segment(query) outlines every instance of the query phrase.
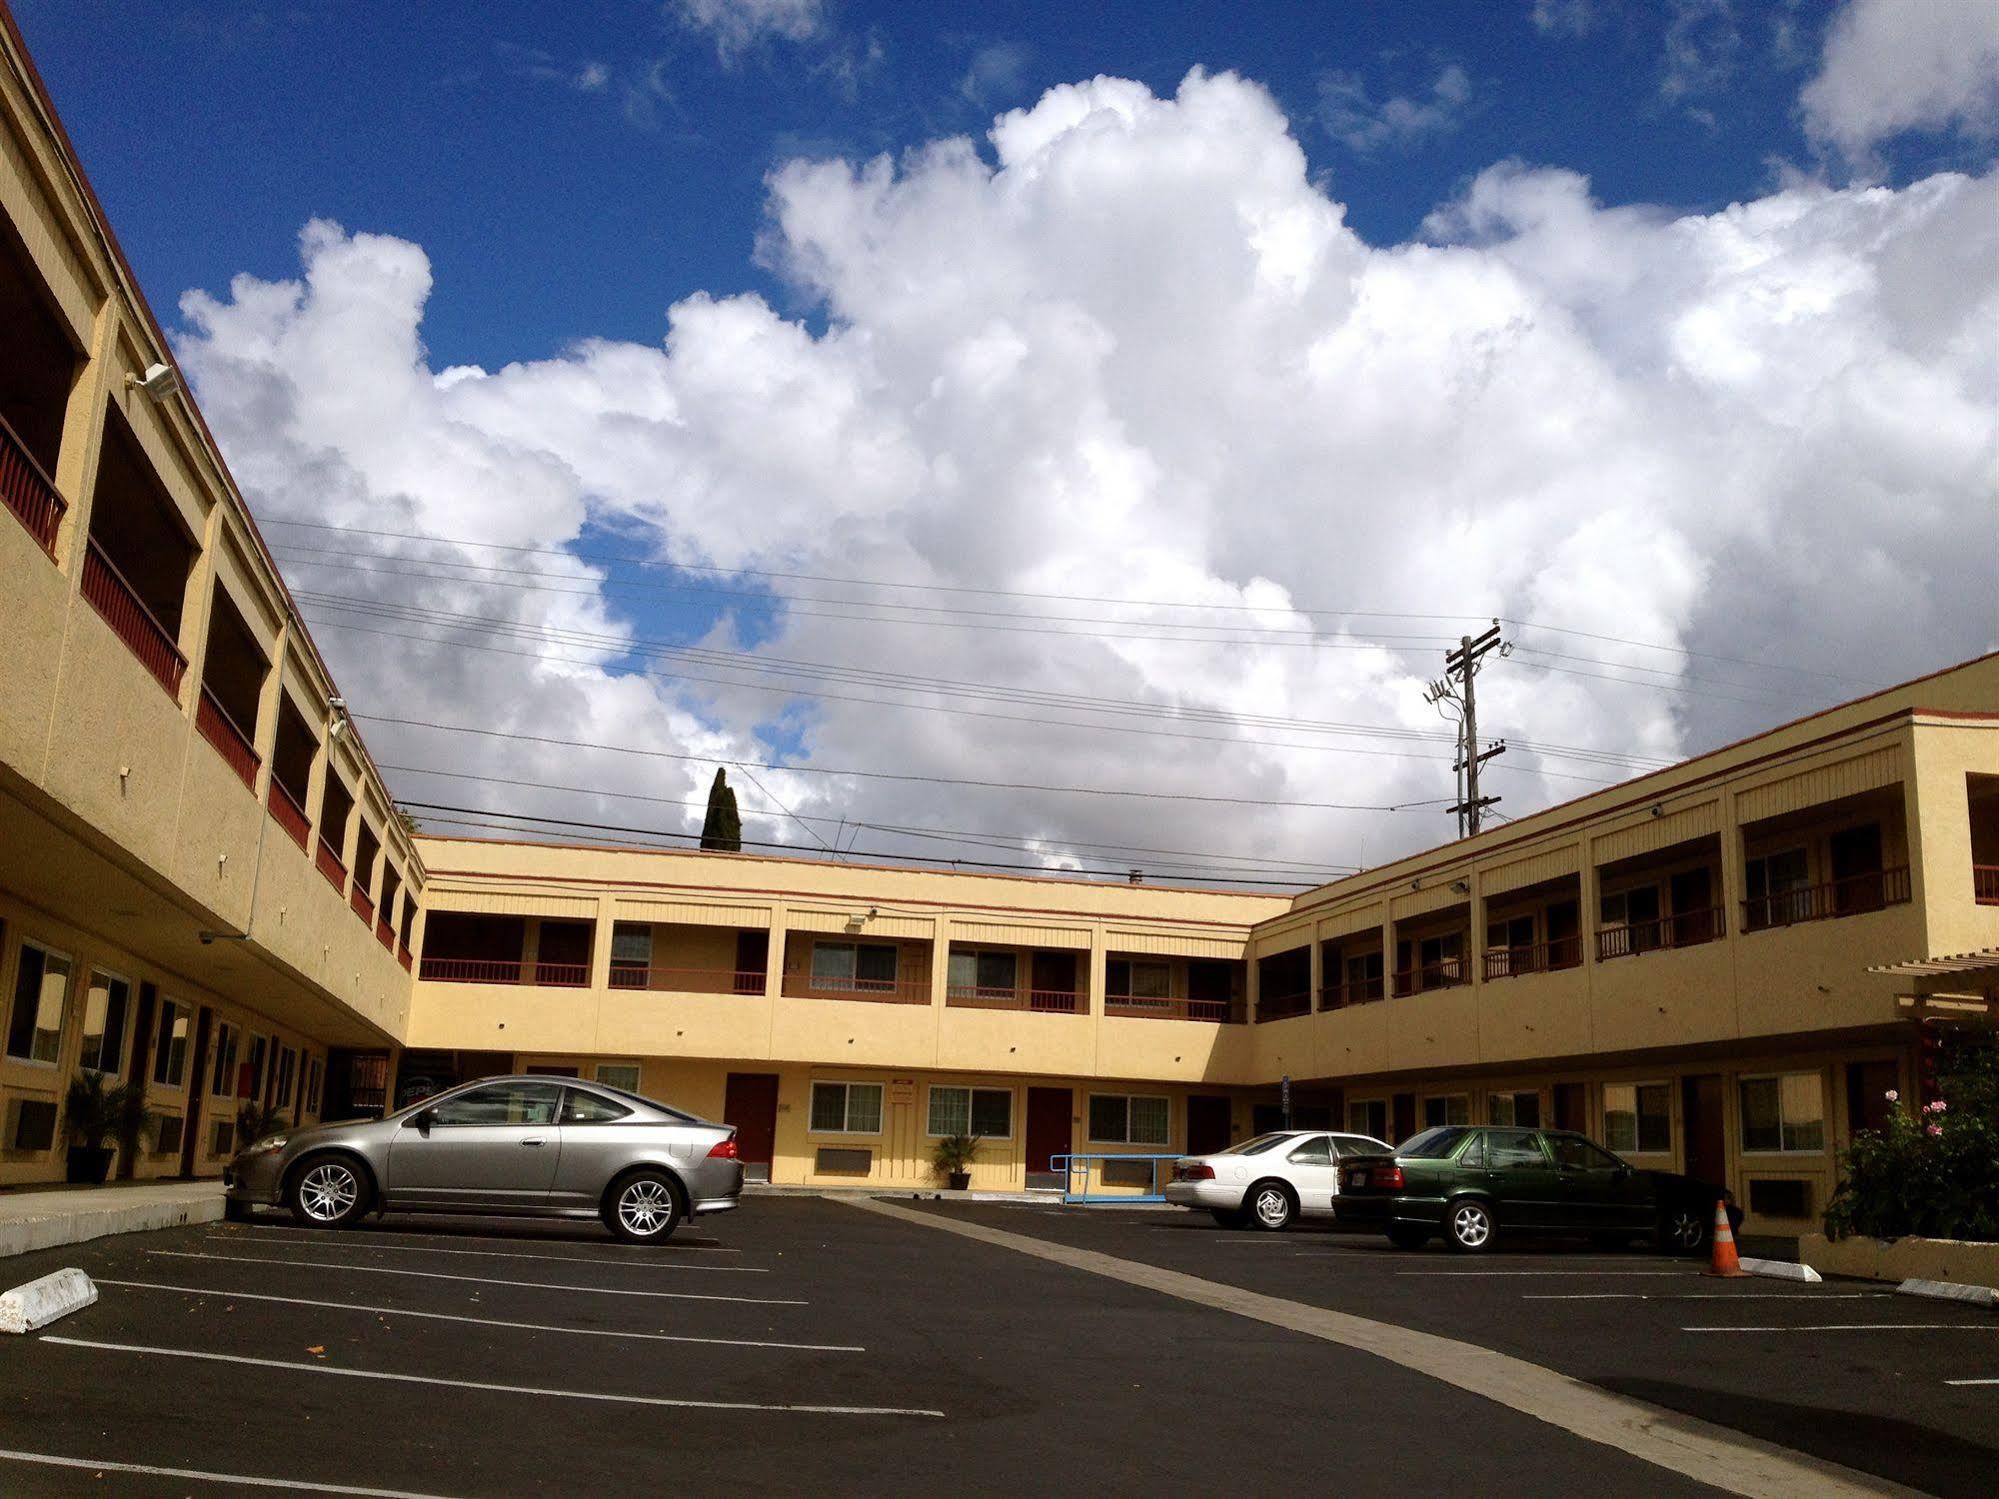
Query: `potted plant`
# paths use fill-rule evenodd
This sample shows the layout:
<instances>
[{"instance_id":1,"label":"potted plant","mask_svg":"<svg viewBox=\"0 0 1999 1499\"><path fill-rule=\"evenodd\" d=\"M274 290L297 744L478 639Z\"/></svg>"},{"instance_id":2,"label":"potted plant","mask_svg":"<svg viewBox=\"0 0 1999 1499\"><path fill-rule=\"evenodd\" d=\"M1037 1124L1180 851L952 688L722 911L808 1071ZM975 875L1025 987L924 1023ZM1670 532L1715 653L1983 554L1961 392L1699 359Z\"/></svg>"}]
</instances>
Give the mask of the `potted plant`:
<instances>
[{"instance_id":1,"label":"potted plant","mask_svg":"<svg viewBox=\"0 0 1999 1499\"><path fill-rule=\"evenodd\" d=\"M67 1151L66 1180L72 1183L99 1185L106 1180L114 1154L113 1141L125 1143L128 1150L135 1150L142 1136L149 1132L152 1121L145 1105L144 1086L140 1083L115 1084L103 1073L83 1071L70 1083L65 1104L66 1126L71 1143Z\"/></svg>"},{"instance_id":2,"label":"potted plant","mask_svg":"<svg viewBox=\"0 0 1999 1499\"><path fill-rule=\"evenodd\" d=\"M252 1100L246 1100L239 1108L236 1121L236 1148L239 1152L266 1138L289 1128L288 1118L276 1109Z\"/></svg>"},{"instance_id":3,"label":"potted plant","mask_svg":"<svg viewBox=\"0 0 1999 1499\"><path fill-rule=\"evenodd\" d=\"M970 1181L969 1168L979 1142L976 1136L957 1134L941 1137L938 1141L933 1154L933 1163L937 1171L946 1177L950 1190L966 1190Z\"/></svg>"}]
</instances>

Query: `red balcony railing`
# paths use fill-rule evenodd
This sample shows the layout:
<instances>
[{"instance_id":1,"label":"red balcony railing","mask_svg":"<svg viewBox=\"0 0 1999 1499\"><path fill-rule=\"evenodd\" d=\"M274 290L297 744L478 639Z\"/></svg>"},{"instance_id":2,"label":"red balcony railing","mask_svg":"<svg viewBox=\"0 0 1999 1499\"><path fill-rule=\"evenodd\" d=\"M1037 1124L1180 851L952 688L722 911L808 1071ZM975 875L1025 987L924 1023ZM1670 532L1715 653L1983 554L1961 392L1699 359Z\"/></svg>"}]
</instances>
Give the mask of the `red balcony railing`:
<instances>
[{"instance_id":1,"label":"red balcony railing","mask_svg":"<svg viewBox=\"0 0 1999 1499\"><path fill-rule=\"evenodd\" d=\"M1311 994L1309 989L1273 994L1262 994L1258 997L1254 1019L1258 1023L1293 1017L1309 1013L1311 1006Z\"/></svg>"},{"instance_id":2,"label":"red balcony railing","mask_svg":"<svg viewBox=\"0 0 1999 1499\"><path fill-rule=\"evenodd\" d=\"M670 966L652 967L614 961L609 973L609 984L612 989L713 994L763 995L768 977L764 971L731 970Z\"/></svg>"},{"instance_id":3,"label":"red balcony railing","mask_svg":"<svg viewBox=\"0 0 1999 1499\"><path fill-rule=\"evenodd\" d=\"M1753 931L1866 913L1911 900L1910 874L1907 866L1866 873L1831 882L1753 898L1744 902L1744 930Z\"/></svg>"},{"instance_id":4,"label":"red balcony railing","mask_svg":"<svg viewBox=\"0 0 1999 1499\"><path fill-rule=\"evenodd\" d=\"M413 954L407 945L399 941L396 950L396 955L399 963L407 972L413 969Z\"/></svg>"},{"instance_id":5,"label":"red balcony railing","mask_svg":"<svg viewBox=\"0 0 1999 1499\"><path fill-rule=\"evenodd\" d=\"M929 1003L929 982L927 978L895 980L815 976L809 973L787 973L783 978L782 994L792 997L919 1005Z\"/></svg>"},{"instance_id":6,"label":"red balcony railing","mask_svg":"<svg viewBox=\"0 0 1999 1499\"><path fill-rule=\"evenodd\" d=\"M1483 977L1488 980L1533 973L1557 971L1578 967L1583 959L1580 936L1571 936L1542 943L1489 949L1484 954Z\"/></svg>"},{"instance_id":7,"label":"red balcony railing","mask_svg":"<svg viewBox=\"0 0 1999 1499\"><path fill-rule=\"evenodd\" d=\"M46 553L53 557L55 540L67 507L52 480L30 454L10 425L0 417L0 503L13 513Z\"/></svg>"},{"instance_id":8,"label":"red balcony railing","mask_svg":"<svg viewBox=\"0 0 1999 1499\"><path fill-rule=\"evenodd\" d=\"M583 987L588 985L590 976L589 963L552 962L538 961L534 966L534 984L545 986L568 987Z\"/></svg>"},{"instance_id":9,"label":"red balcony railing","mask_svg":"<svg viewBox=\"0 0 1999 1499\"><path fill-rule=\"evenodd\" d=\"M1458 987L1469 982L1469 964L1461 957L1451 957L1396 972L1394 976L1394 994L1400 998L1423 992Z\"/></svg>"},{"instance_id":10,"label":"red balcony railing","mask_svg":"<svg viewBox=\"0 0 1999 1499\"><path fill-rule=\"evenodd\" d=\"M261 760L250 739L223 708L207 686L203 684L198 700L196 718L198 730L248 788L253 789Z\"/></svg>"},{"instance_id":11,"label":"red balcony railing","mask_svg":"<svg viewBox=\"0 0 1999 1499\"><path fill-rule=\"evenodd\" d=\"M171 634L159 623L93 538L87 546L82 577L82 594L170 695L177 699L186 663Z\"/></svg>"},{"instance_id":12,"label":"red balcony railing","mask_svg":"<svg viewBox=\"0 0 1999 1499\"><path fill-rule=\"evenodd\" d=\"M375 903L357 878L349 893L350 908L365 926L373 927L375 919Z\"/></svg>"},{"instance_id":13,"label":"red balcony railing","mask_svg":"<svg viewBox=\"0 0 1999 1499\"><path fill-rule=\"evenodd\" d=\"M316 866L336 891L345 891L348 871L335 848L322 836L319 841L315 860Z\"/></svg>"},{"instance_id":14,"label":"red balcony railing","mask_svg":"<svg viewBox=\"0 0 1999 1499\"><path fill-rule=\"evenodd\" d=\"M951 1007L1026 1011L1038 1013L1076 1013L1083 1008L1080 996L1073 992L990 986L955 986L947 989L947 1005Z\"/></svg>"},{"instance_id":15,"label":"red balcony railing","mask_svg":"<svg viewBox=\"0 0 1999 1499\"><path fill-rule=\"evenodd\" d=\"M522 983L527 965L521 959L480 959L444 958L425 956L421 962L419 975L422 979L446 982L513 985Z\"/></svg>"},{"instance_id":16,"label":"red balcony railing","mask_svg":"<svg viewBox=\"0 0 1999 1499\"><path fill-rule=\"evenodd\" d=\"M1597 957L1602 961L1658 950L1692 947L1715 941L1726 933L1723 911L1717 907L1677 913L1673 915L1601 928L1596 933Z\"/></svg>"},{"instance_id":17,"label":"red balcony railing","mask_svg":"<svg viewBox=\"0 0 1999 1499\"><path fill-rule=\"evenodd\" d=\"M1105 1015L1127 1018L1152 1018L1217 1023L1240 1024L1245 1022L1244 1004L1239 1000L1150 997L1125 994L1107 994L1105 998Z\"/></svg>"},{"instance_id":18,"label":"red balcony railing","mask_svg":"<svg viewBox=\"0 0 1999 1499\"><path fill-rule=\"evenodd\" d=\"M302 851L310 847L310 824L304 809L291 795L274 774L270 781L267 808L270 816L298 845Z\"/></svg>"},{"instance_id":19,"label":"red balcony railing","mask_svg":"<svg viewBox=\"0 0 1999 1499\"><path fill-rule=\"evenodd\" d=\"M394 930L388 921L378 916L375 925L375 934L378 941L384 948L392 953L395 951L396 941Z\"/></svg>"},{"instance_id":20,"label":"red balcony railing","mask_svg":"<svg viewBox=\"0 0 1999 1499\"><path fill-rule=\"evenodd\" d=\"M1984 905L1999 905L1999 866L1974 866L1973 873L1974 894L1976 903Z\"/></svg>"},{"instance_id":21,"label":"red balcony railing","mask_svg":"<svg viewBox=\"0 0 1999 1499\"><path fill-rule=\"evenodd\" d=\"M1385 979L1379 975L1371 977L1322 986L1319 995L1319 1007L1322 1011L1338 1009L1380 1000L1385 997Z\"/></svg>"}]
</instances>

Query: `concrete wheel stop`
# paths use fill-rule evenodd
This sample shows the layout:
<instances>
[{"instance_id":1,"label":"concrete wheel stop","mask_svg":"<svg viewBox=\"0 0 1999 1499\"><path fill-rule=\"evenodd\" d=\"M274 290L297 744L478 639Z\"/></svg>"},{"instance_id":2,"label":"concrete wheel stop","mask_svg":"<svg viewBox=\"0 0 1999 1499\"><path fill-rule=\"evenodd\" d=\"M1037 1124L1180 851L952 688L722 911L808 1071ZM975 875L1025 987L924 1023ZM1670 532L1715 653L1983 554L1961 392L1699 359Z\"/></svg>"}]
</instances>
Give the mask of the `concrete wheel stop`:
<instances>
[{"instance_id":1,"label":"concrete wheel stop","mask_svg":"<svg viewBox=\"0 0 1999 1499\"><path fill-rule=\"evenodd\" d=\"M71 1266L0 1293L0 1333L26 1333L48 1325L63 1316L95 1303L98 1298L97 1289L84 1271Z\"/></svg>"}]
</instances>

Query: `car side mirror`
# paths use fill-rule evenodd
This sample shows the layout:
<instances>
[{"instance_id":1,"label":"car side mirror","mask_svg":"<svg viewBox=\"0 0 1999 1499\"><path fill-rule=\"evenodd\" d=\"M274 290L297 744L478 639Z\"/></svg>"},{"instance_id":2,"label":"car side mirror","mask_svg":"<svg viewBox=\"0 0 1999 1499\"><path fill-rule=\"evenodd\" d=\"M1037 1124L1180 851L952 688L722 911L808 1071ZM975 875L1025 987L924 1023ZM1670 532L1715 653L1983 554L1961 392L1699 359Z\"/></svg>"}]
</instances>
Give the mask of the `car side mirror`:
<instances>
[{"instance_id":1,"label":"car side mirror","mask_svg":"<svg viewBox=\"0 0 1999 1499\"><path fill-rule=\"evenodd\" d=\"M434 1121L434 1113L428 1109L423 1109L412 1116L407 1123L422 1133L428 1133Z\"/></svg>"}]
</instances>

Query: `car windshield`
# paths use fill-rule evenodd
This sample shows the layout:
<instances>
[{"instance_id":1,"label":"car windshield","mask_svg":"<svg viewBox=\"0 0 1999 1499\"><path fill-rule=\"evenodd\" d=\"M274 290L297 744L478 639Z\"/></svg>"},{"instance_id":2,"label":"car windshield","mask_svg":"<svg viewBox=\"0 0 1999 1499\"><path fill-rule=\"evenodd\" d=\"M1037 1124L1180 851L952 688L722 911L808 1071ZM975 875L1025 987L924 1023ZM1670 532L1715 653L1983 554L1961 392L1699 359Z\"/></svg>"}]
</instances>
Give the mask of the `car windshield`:
<instances>
[{"instance_id":1,"label":"car windshield","mask_svg":"<svg viewBox=\"0 0 1999 1499\"><path fill-rule=\"evenodd\" d=\"M1423 1131L1397 1147L1395 1152L1398 1156L1440 1160L1453 1154L1462 1140L1473 1131L1464 1126L1437 1126Z\"/></svg>"},{"instance_id":2,"label":"car windshield","mask_svg":"<svg viewBox=\"0 0 1999 1499\"><path fill-rule=\"evenodd\" d=\"M1297 1137L1290 1133L1271 1133L1258 1136L1232 1146L1218 1153L1225 1155L1256 1155L1270 1150L1283 1143Z\"/></svg>"}]
</instances>

